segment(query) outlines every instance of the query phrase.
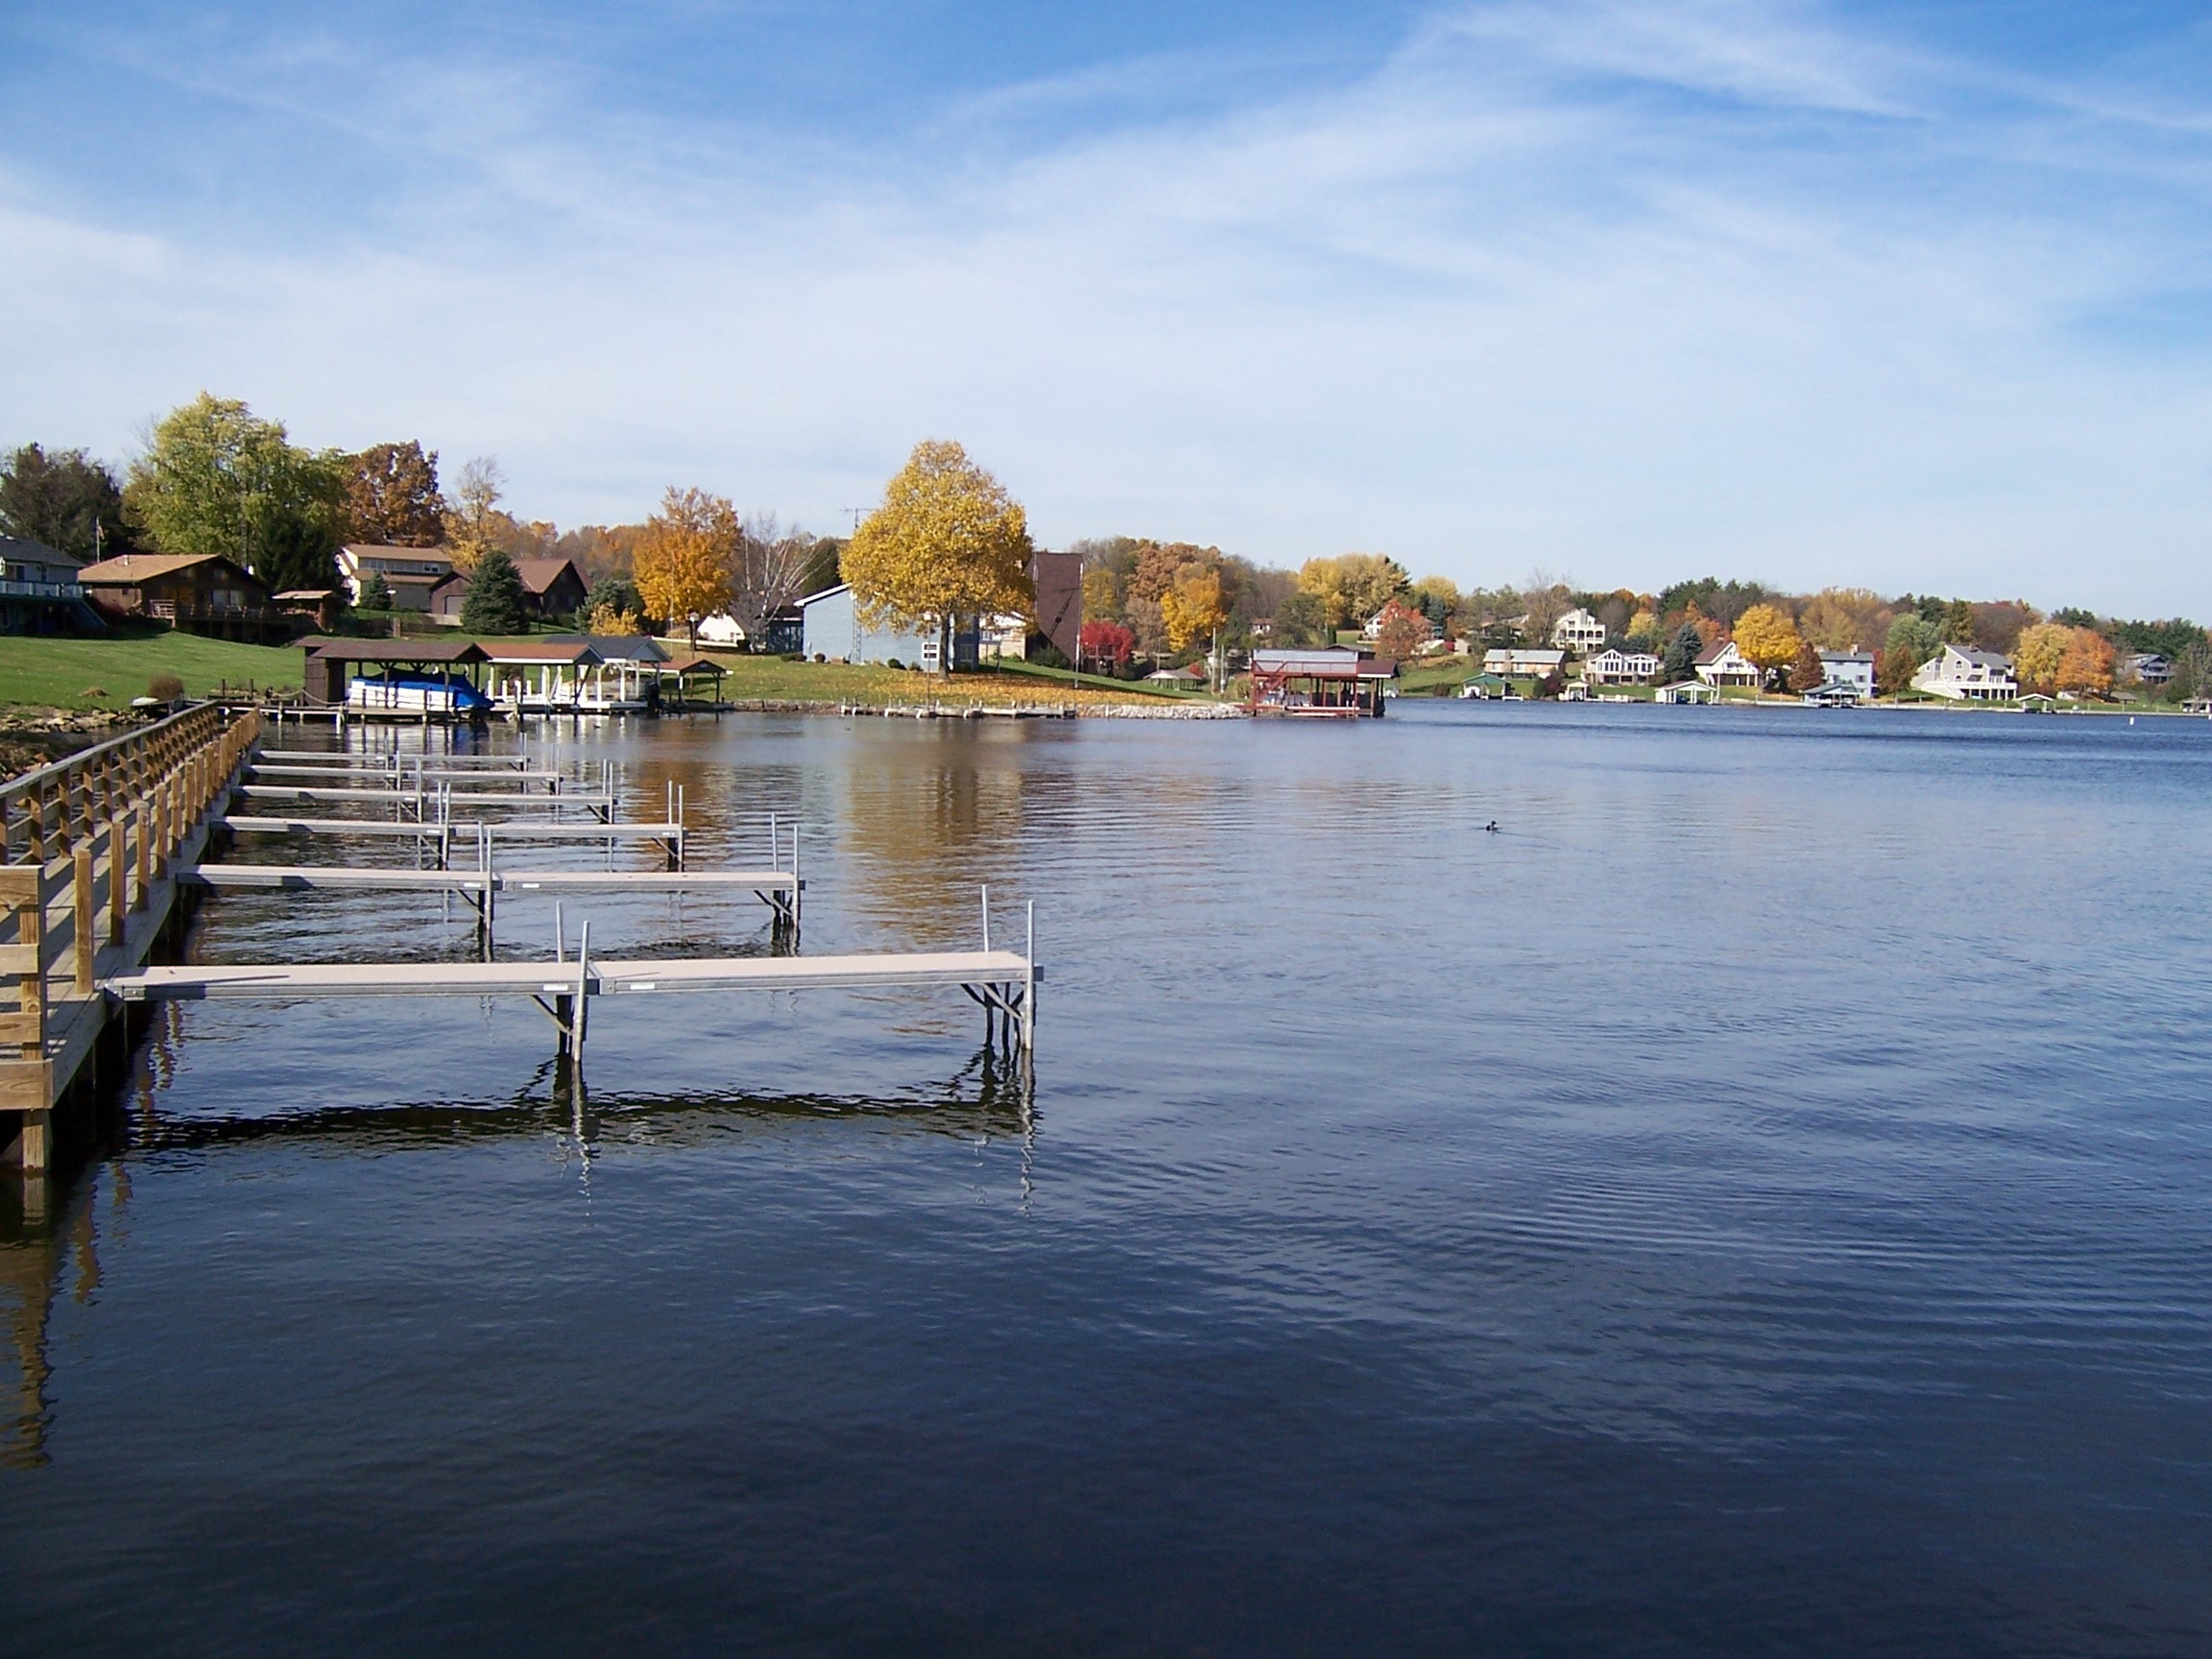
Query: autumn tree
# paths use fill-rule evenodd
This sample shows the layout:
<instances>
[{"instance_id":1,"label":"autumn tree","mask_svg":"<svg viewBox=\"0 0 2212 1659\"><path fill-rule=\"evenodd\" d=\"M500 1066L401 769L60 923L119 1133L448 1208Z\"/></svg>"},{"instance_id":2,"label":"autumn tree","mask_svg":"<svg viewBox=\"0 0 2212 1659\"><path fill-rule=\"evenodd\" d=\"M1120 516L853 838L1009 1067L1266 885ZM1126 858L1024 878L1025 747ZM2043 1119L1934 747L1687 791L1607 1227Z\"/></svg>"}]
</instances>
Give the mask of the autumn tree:
<instances>
[{"instance_id":1,"label":"autumn tree","mask_svg":"<svg viewBox=\"0 0 2212 1659\"><path fill-rule=\"evenodd\" d=\"M1122 614L1123 597L1118 580L1111 568L1101 565L1085 570L1082 583L1084 614L1086 618L1112 622L1118 621Z\"/></svg>"},{"instance_id":2,"label":"autumn tree","mask_svg":"<svg viewBox=\"0 0 2212 1659\"><path fill-rule=\"evenodd\" d=\"M2114 654L2111 644L2093 628L2071 629L2068 644L2056 669L2056 684L2062 690L2102 694L2110 690L2112 685Z\"/></svg>"},{"instance_id":3,"label":"autumn tree","mask_svg":"<svg viewBox=\"0 0 2212 1659\"><path fill-rule=\"evenodd\" d=\"M444 517L445 539L457 568L469 572L488 550L499 543L500 519L506 517L497 510L506 479L494 456L478 456L465 464L457 491Z\"/></svg>"},{"instance_id":4,"label":"autumn tree","mask_svg":"<svg viewBox=\"0 0 2212 1659\"><path fill-rule=\"evenodd\" d=\"M1945 608L1940 623L1942 642L1971 647L1975 637L1975 619L1973 606L1961 599L1954 599Z\"/></svg>"},{"instance_id":5,"label":"autumn tree","mask_svg":"<svg viewBox=\"0 0 2212 1659\"><path fill-rule=\"evenodd\" d=\"M436 451L425 452L417 441L377 445L345 459L344 469L349 540L367 543L429 547L445 541L446 504L439 487Z\"/></svg>"},{"instance_id":6,"label":"autumn tree","mask_svg":"<svg viewBox=\"0 0 2212 1659\"><path fill-rule=\"evenodd\" d=\"M1377 645L1382 654L1391 659L1404 660L1411 658L1431 638L1431 623L1424 613L1396 598L1385 604L1382 611L1382 624L1377 637Z\"/></svg>"},{"instance_id":7,"label":"autumn tree","mask_svg":"<svg viewBox=\"0 0 2212 1659\"><path fill-rule=\"evenodd\" d=\"M1883 642L1892 620L1892 609L1878 595L1867 589L1828 588L1814 595L1800 610L1797 620L1799 634L1817 648L1834 651L1872 650Z\"/></svg>"},{"instance_id":8,"label":"autumn tree","mask_svg":"<svg viewBox=\"0 0 2212 1659\"><path fill-rule=\"evenodd\" d=\"M2074 630L2057 623L2041 623L2024 630L2015 642L2012 655L2015 676L2023 688L2047 693L2056 688L2059 668L2071 643Z\"/></svg>"},{"instance_id":9,"label":"autumn tree","mask_svg":"<svg viewBox=\"0 0 2212 1659\"><path fill-rule=\"evenodd\" d=\"M1922 662L1913 646L1906 642L1887 647L1877 661L1877 690L1881 695L1896 696L1908 688Z\"/></svg>"},{"instance_id":10,"label":"autumn tree","mask_svg":"<svg viewBox=\"0 0 2212 1659\"><path fill-rule=\"evenodd\" d=\"M494 546L485 549L469 576L461 617L461 627L471 633L490 635L520 634L527 631L527 615L520 578L504 550Z\"/></svg>"},{"instance_id":11,"label":"autumn tree","mask_svg":"<svg viewBox=\"0 0 2212 1659\"><path fill-rule=\"evenodd\" d=\"M290 445L282 423L258 419L242 400L217 398L204 392L154 425L145 452L132 463L124 490L125 514L166 554L220 554L232 558L276 589L336 587L335 554L344 526L343 477L335 452L315 453Z\"/></svg>"},{"instance_id":12,"label":"autumn tree","mask_svg":"<svg viewBox=\"0 0 2212 1659\"><path fill-rule=\"evenodd\" d=\"M1170 651L1181 652L1216 632L1226 618L1219 571L1193 565L1160 596Z\"/></svg>"},{"instance_id":13,"label":"autumn tree","mask_svg":"<svg viewBox=\"0 0 2212 1659\"><path fill-rule=\"evenodd\" d=\"M22 445L0 464L0 534L32 540L85 562L129 551L133 541L124 516L121 490L112 471L79 448L48 452L35 443Z\"/></svg>"},{"instance_id":14,"label":"autumn tree","mask_svg":"<svg viewBox=\"0 0 2212 1659\"><path fill-rule=\"evenodd\" d=\"M1789 685L1791 690L1803 693L1818 689L1827 680L1826 666L1817 650L1810 640L1801 640L1797 655L1790 670Z\"/></svg>"},{"instance_id":15,"label":"autumn tree","mask_svg":"<svg viewBox=\"0 0 2212 1659\"><path fill-rule=\"evenodd\" d=\"M672 626L682 620L695 651L699 619L727 608L731 598L733 561L743 532L737 516L729 499L696 489L668 487L660 511L650 518L635 553L635 583L647 613Z\"/></svg>"},{"instance_id":16,"label":"autumn tree","mask_svg":"<svg viewBox=\"0 0 2212 1659\"><path fill-rule=\"evenodd\" d=\"M957 442L924 441L886 487L883 503L862 522L845 550L842 568L864 615L935 625L940 638L940 663L950 666L952 629L957 616L1027 613L1035 601L1029 567L1034 549L1023 510L994 476L971 461Z\"/></svg>"},{"instance_id":17,"label":"autumn tree","mask_svg":"<svg viewBox=\"0 0 2212 1659\"><path fill-rule=\"evenodd\" d=\"M1083 661L1102 669L1110 666L1117 671L1126 665L1134 648L1134 637L1128 628L1115 621L1104 619L1093 619L1083 622L1079 635L1079 652Z\"/></svg>"},{"instance_id":18,"label":"autumn tree","mask_svg":"<svg viewBox=\"0 0 2212 1659\"><path fill-rule=\"evenodd\" d=\"M1354 553L1333 558L1317 558L1307 561L1299 571L1299 590L1312 595L1321 602L1327 630L1333 631L1356 621L1361 623L1381 611L1387 601L1407 586L1407 574L1402 565L1382 555Z\"/></svg>"},{"instance_id":19,"label":"autumn tree","mask_svg":"<svg viewBox=\"0 0 2212 1659\"><path fill-rule=\"evenodd\" d=\"M1733 637L1739 652L1769 678L1788 668L1796 660L1802 641L1791 617L1776 607L1763 603L1748 607L1737 619Z\"/></svg>"}]
</instances>

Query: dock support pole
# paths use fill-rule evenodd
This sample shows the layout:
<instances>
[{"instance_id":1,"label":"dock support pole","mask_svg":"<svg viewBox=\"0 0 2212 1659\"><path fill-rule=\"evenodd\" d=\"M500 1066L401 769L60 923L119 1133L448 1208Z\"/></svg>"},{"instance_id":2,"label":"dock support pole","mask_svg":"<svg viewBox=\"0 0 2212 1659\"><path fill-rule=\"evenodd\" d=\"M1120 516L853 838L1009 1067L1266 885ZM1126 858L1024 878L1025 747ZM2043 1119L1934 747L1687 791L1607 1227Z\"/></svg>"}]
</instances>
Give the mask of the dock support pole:
<instances>
[{"instance_id":1,"label":"dock support pole","mask_svg":"<svg viewBox=\"0 0 2212 1659\"><path fill-rule=\"evenodd\" d=\"M1036 1018L1037 978L1035 957L1034 900L1027 903L1027 936L1025 948L1025 982L1021 1013L1021 1038L1025 1094L1034 1084L1034 1037Z\"/></svg>"}]
</instances>

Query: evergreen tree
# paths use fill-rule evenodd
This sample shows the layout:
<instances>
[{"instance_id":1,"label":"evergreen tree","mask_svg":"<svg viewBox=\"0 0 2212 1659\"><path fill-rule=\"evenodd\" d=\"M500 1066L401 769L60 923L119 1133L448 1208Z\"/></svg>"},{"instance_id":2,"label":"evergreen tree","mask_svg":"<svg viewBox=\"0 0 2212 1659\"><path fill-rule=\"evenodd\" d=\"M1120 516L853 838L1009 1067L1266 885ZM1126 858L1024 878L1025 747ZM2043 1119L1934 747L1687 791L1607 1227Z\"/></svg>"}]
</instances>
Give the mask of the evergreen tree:
<instances>
[{"instance_id":1,"label":"evergreen tree","mask_svg":"<svg viewBox=\"0 0 2212 1659\"><path fill-rule=\"evenodd\" d=\"M1696 660L1703 650L1703 640L1695 624L1684 623L1663 656L1663 681L1670 683L1694 678Z\"/></svg>"},{"instance_id":2,"label":"evergreen tree","mask_svg":"<svg viewBox=\"0 0 2212 1659\"><path fill-rule=\"evenodd\" d=\"M367 580L361 584L360 607L366 610L388 611L394 608L394 594L382 571L373 571Z\"/></svg>"},{"instance_id":3,"label":"evergreen tree","mask_svg":"<svg viewBox=\"0 0 2212 1659\"><path fill-rule=\"evenodd\" d=\"M496 546L485 550L469 578L461 619L462 627L469 633L496 635L523 633L527 626L521 582L508 555Z\"/></svg>"}]
</instances>

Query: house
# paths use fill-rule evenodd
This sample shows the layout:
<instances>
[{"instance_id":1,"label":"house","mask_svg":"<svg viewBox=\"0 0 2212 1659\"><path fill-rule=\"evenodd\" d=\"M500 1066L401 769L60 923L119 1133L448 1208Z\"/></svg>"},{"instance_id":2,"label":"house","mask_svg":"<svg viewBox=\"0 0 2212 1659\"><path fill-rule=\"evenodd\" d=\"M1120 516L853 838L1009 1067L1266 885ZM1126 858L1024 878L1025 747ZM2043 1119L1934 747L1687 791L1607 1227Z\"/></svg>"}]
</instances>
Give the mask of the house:
<instances>
[{"instance_id":1,"label":"house","mask_svg":"<svg viewBox=\"0 0 2212 1659\"><path fill-rule=\"evenodd\" d=\"M1482 671L1504 678L1527 678L1542 679L1562 668L1567 653L1560 649L1513 648L1494 648L1485 652Z\"/></svg>"},{"instance_id":2,"label":"house","mask_svg":"<svg viewBox=\"0 0 2212 1659\"><path fill-rule=\"evenodd\" d=\"M1824 650L1817 653L1823 672L1822 691L1831 686L1847 687L1855 694L1857 701L1872 701L1876 694L1876 660L1871 652L1840 652Z\"/></svg>"},{"instance_id":3,"label":"house","mask_svg":"<svg viewBox=\"0 0 2212 1659\"><path fill-rule=\"evenodd\" d=\"M1577 608L1563 615L1552 628L1551 644L1577 655L1584 655L1602 648L1606 643L1607 629L1587 610Z\"/></svg>"},{"instance_id":4,"label":"house","mask_svg":"<svg viewBox=\"0 0 2212 1659\"><path fill-rule=\"evenodd\" d=\"M1001 614L984 618L979 629L979 658L992 661L1025 661L1029 630L1027 617L1021 615Z\"/></svg>"},{"instance_id":5,"label":"house","mask_svg":"<svg viewBox=\"0 0 2212 1659\"><path fill-rule=\"evenodd\" d=\"M158 555L133 553L83 567L76 578L87 596L110 615L165 622L184 631L236 638L257 638L272 633L281 636L291 631L266 584L224 554Z\"/></svg>"},{"instance_id":6,"label":"house","mask_svg":"<svg viewBox=\"0 0 2212 1659\"><path fill-rule=\"evenodd\" d=\"M381 575L393 594L393 609L421 612L430 611L432 589L455 574L452 557L443 548L424 548L379 544L345 544L337 554L338 567L351 603L360 605L364 589L373 575Z\"/></svg>"},{"instance_id":7,"label":"house","mask_svg":"<svg viewBox=\"0 0 2212 1659\"><path fill-rule=\"evenodd\" d=\"M79 577L84 562L34 540L0 536L0 634L38 634L78 628L98 629L98 619L86 607Z\"/></svg>"},{"instance_id":8,"label":"house","mask_svg":"<svg viewBox=\"0 0 2212 1659\"><path fill-rule=\"evenodd\" d=\"M523 589L525 608L534 615L544 620L573 616L588 603L589 585L573 562L565 558L526 558L513 561Z\"/></svg>"},{"instance_id":9,"label":"house","mask_svg":"<svg viewBox=\"0 0 2212 1659\"><path fill-rule=\"evenodd\" d=\"M522 607L527 615L546 620L560 620L577 615L589 599L589 587L573 562L566 559L522 559L512 561L522 588ZM426 609L433 619L446 626L459 626L467 599L469 574L454 569L428 589Z\"/></svg>"},{"instance_id":10,"label":"house","mask_svg":"<svg viewBox=\"0 0 2212 1659\"><path fill-rule=\"evenodd\" d=\"M1210 683L1206 669L1194 663L1184 667L1162 667L1144 676L1145 683L1171 688L1186 689L1203 689Z\"/></svg>"},{"instance_id":11,"label":"house","mask_svg":"<svg viewBox=\"0 0 2212 1659\"><path fill-rule=\"evenodd\" d=\"M803 652L806 657L856 663L894 663L938 670L941 641L934 625L926 621L917 625L889 620L872 625L864 620L849 584L841 584L801 600ZM952 668L973 669L977 662L978 634L972 624L954 628Z\"/></svg>"},{"instance_id":12,"label":"house","mask_svg":"<svg viewBox=\"0 0 2212 1659\"><path fill-rule=\"evenodd\" d=\"M2164 685L2173 679L2173 670L2169 660L2162 654L2153 652L2131 655L2122 660L2117 678L2124 682L2137 682L2148 685Z\"/></svg>"},{"instance_id":13,"label":"house","mask_svg":"<svg viewBox=\"0 0 2212 1659\"><path fill-rule=\"evenodd\" d=\"M1662 670L1662 661L1658 656L1648 653L1624 651L1617 647L1607 649L1589 658L1585 665L1585 677L1591 685L1645 685L1655 681Z\"/></svg>"},{"instance_id":14,"label":"house","mask_svg":"<svg viewBox=\"0 0 2212 1659\"><path fill-rule=\"evenodd\" d=\"M1724 638L1707 647L1695 660L1695 672L1701 681L1714 687L1730 686L1758 687L1765 679L1759 668L1742 656L1733 640Z\"/></svg>"},{"instance_id":15,"label":"house","mask_svg":"<svg viewBox=\"0 0 2212 1659\"><path fill-rule=\"evenodd\" d=\"M2002 655L1947 643L1940 654L1922 665L1911 679L1912 687L1948 700L2007 701L2016 698L2018 689L2008 659Z\"/></svg>"}]
</instances>

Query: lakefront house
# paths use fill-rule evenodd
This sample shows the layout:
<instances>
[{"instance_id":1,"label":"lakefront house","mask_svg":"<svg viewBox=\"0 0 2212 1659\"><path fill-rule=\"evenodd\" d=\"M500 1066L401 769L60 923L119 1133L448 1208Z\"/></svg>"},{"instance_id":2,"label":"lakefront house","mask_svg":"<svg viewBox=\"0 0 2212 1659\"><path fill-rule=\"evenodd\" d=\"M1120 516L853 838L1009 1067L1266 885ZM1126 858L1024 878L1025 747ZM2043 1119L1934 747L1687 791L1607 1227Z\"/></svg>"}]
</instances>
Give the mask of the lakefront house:
<instances>
[{"instance_id":1,"label":"lakefront house","mask_svg":"<svg viewBox=\"0 0 2212 1659\"><path fill-rule=\"evenodd\" d=\"M1724 638L1706 648L1695 660L1695 673L1707 685L1718 686L1758 687L1764 678L1758 667L1743 657L1733 640Z\"/></svg>"},{"instance_id":2,"label":"lakefront house","mask_svg":"<svg viewBox=\"0 0 2212 1659\"><path fill-rule=\"evenodd\" d=\"M1911 681L1915 689L1950 700L2005 701L2017 697L2018 689L2009 660L2003 655L1947 643L1940 654L1922 665Z\"/></svg>"},{"instance_id":3,"label":"lakefront house","mask_svg":"<svg viewBox=\"0 0 2212 1659\"><path fill-rule=\"evenodd\" d=\"M1871 652L1842 652L1822 650L1817 653L1823 675L1822 690L1832 686L1851 691L1862 701L1872 702L1876 694L1876 661Z\"/></svg>"},{"instance_id":4,"label":"lakefront house","mask_svg":"<svg viewBox=\"0 0 2212 1659\"><path fill-rule=\"evenodd\" d=\"M1551 644L1578 656L1586 655L1604 646L1607 633L1605 625L1585 609L1575 609L1568 613L1554 624Z\"/></svg>"},{"instance_id":5,"label":"lakefront house","mask_svg":"<svg viewBox=\"0 0 2212 1659\"><path fill-rule=\"evenodd\" d=\"M1588 658L1585 667L1585 677L1591 685L1644 685L1655 682L1664 664L1659 657L1649 653L1625 651L1614 646Z\"/></svg>"}]
</instances>

